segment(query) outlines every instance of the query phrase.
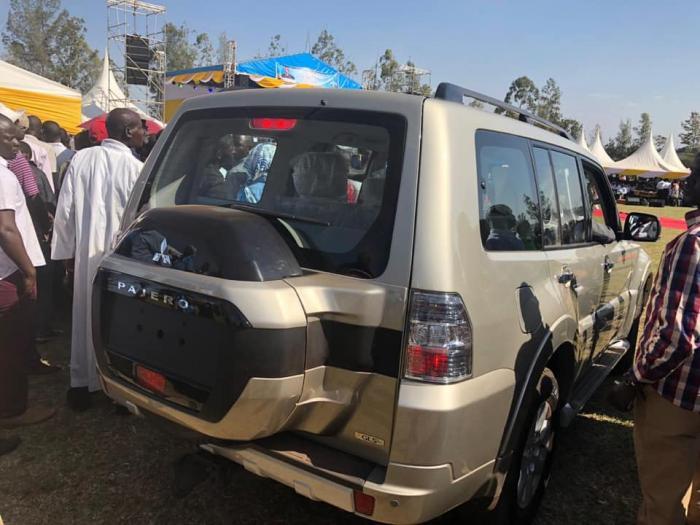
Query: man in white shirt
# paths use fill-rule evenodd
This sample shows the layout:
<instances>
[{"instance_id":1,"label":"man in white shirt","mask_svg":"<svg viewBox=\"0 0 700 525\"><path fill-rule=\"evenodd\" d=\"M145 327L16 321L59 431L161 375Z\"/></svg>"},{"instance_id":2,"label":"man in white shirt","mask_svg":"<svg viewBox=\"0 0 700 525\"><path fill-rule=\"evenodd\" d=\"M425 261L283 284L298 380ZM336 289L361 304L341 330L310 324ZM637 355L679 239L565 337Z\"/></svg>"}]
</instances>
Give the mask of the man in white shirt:
<instances>
[{"instance_id":1,"label":"man in white shirt","mask_svg":"<svg viewBox=\"0 0 700 525\"><path fill-rule=\"evenodd\" d=\"M16 177L7 167L7 160L15 158L19 145L16 126L6 117L0 115L0 428L12 428L40 422L53 416L54 410L40 405L28 407L27 402L28 389L26 363L26 354L33 341L33 310L36 299L36 267L45 263L21 187ZM3 448L3 443L0 439L0 452Z\"/></svg>"},{"instance_id":2,"label":"man in white shirt","mask_svg":"<svg viewBox=\"0 0 700 525\"><path fill-rule=\"evenodd\" d=\"M143 145L144 131L139 116L133 111L121 107L110 112L106 120L106 125L109 137L98 146L80 150L72 159L61 188L56 210L52 243L52 260L74 260L74 276L71 363L71 387L68 393L68 405L79 412L90 407L89 392L99 390L100 386L95 362L90 315L91 293L92 283L101 260L106 251L110 249L114 236L118 230L129 196L143 165L132 153L132 148L139 148Z\"/></svg>"},{"instance_id":3,"label":"man in white shirt","mask_svg":"<svg viewBox=\"0 0 700 525\"><path fill-rule=\"evenodd\" d=\"M27 117L23 113L17 121L17 126L19 130L18 139L27 142L32 149L34 161L37 165L46 175L53 190L55 191L53 180L53 172L56 171L56 156L54 150L47 144L40 139L42 131L40 119L34 115Z\"/></svg>"}]
</instances>

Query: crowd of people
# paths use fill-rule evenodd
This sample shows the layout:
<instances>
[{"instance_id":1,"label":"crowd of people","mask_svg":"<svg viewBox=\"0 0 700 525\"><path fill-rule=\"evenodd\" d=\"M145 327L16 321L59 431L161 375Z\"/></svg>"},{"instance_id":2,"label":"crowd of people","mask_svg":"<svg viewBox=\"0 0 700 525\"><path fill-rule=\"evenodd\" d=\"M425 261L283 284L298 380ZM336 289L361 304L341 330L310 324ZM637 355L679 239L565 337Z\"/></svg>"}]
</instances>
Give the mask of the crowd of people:
<instances>
[{"instance_id":1,"label":"crowd of people","mask_svg":"<svg viewBox=\"0 0 700 525\"><path fill-rule=\"evenodd\" d=\"M685 194L684 190L685 182L676 180L672 181L660 178L642 178L621 176L615 175L611 175L610 180L612 188L618 201L633 204L648 202L653 200L665 205L678 207L683 205Z\"/></svg>"},{"instance_id":2,"label":"crowd of people","mask_svg":"<svg viewBox=\"0 0 700 525\"><path fill-rule=\"evenodd\" d=\"M59 368L42 359L36 345L61 334L53 325L53 317L62 302L67 304L66 283L72 288L72 315L70 377L71 385L67 397L68 405L77 411L90 407L90 392L99 391L88 312L90 301L90 285L100 259L109 247L117 230L130 193L143 165L141 158L149 153L154 140L148 140L146 124L135 111L121 108L110 111L105 122L105 138L85 133L72 139L57 123L22 114L16 120L0 113L0 428L10 429L41 422L53 416L56 408L28 403L28 375L57 373ZM10 452L20 444L20 438L0 438L0 455Z\"/></svg>"}]
</instances>

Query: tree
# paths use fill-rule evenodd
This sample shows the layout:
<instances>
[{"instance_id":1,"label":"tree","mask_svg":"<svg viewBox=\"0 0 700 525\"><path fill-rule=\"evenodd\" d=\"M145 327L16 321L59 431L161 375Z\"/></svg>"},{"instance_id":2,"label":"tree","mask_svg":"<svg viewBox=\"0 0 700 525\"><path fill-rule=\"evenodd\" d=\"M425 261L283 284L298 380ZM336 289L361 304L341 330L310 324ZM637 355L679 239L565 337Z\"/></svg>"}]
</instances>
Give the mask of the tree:
<instances>
[{"instance_id":1,"label":"tree","mask_svg":"<svg viewBox=\"0 0 700 525\"><path fill-rule=\"evenodd\" d=\"M648 139L652 132L652 122L649 113L644 112L640 116L639 125L634 127L634 131L637 137L634 143L635 147L638 147Z\"/></svg>"},{"instance_id":2,"label":"tree","mask_svg":"<svg viewBox=\"0 0 700 525\"><path fill-rule=\"evenodd\" d=\"M197 54L196 65L200 67L203 66L208 66L214 64L214 49L207 33L200 33L195 37L194 48Z\"/></svg>"},{"instance_id":3,"label":"tree","mask_svg":"<svg viewBox=\"0 0 700 525\"><path fill-rule=\"evenodd\" d=\"M561 124L562 119L561 110L561 91L554 79L549 78L546 82L544 87L539 92L539 96L536 103L537 109L537 115L551 122ZM580 127L580 123L576 123Z\"/></svg>"},{"instance_id":4,"label":"tree","mask_svg":"<svg viewBox=\"0 0 700 525\"><path fill-rule=\"evenodd\" d=\"M357 69L354 63L346 58L343 50L338 47L332 34L323 28L311 50L312 54L333 67L342 73L348 75L353 75L357 73Z\"/></svg>"},{"instance_id":5,"label":"tree","mask_svg":"<svg viewBox=\"0 0 700 525\"><path fill-rule=\"evenodd\" d=\"M177 26L171 23L165 23L164 28L166 51L167 70L172 70L189 69L195 67L205 66L214 64L215 56L214 49L207 33L200 33L194 36L194 41L190 41L191 30L184 24Z\"/></svg>"},{"instance_id":6,"label":"tree","mask_svg":"<svg viewBox=\"0 0 700 525\"><path fill-rule=\"evenodd\" d=\"M221 64L225 63L227 59L228 45L229 40L226 31L219 34L217 41L217 49L216 51L217 63Z\"/></svg>"},{"instance_id":7,"label":"tree","mask_svg":"<svg viewBox=\"0 0 700 525\"><path fill-rule=\"evenodd\" d=\"M400 73L400 64L395 58L392 50L388 48L379 59L380 76L379 74L382 87L385 91L394 92L402 92L403 88L403 84Z\"/></svg>"},{"instance_id":8,"label":"tree","mask_svg":"<svg viewBox=\"0 0 700 525\"><path fill-rule=\"evenodd\" d=\"M189 30L184 24L177 26L171 23L165 23L164 29L166 53L167 69L172 70L188 69L194 67L198 54L197 50L189 41Z\"/></svg>"},{"instance_id":9,"label":"tree","mask_svg":"<svg viewBox=\"0 0 700 525\"><path fill-rule=\"evenodd\" d=\"M564 119L560 118L554 122L565 130L573 137L578 137L582 134L583 127L581 123L575 119L568 118Z\"/></svg>"},{"instance_id":10,"label":"tree","mask_svg":"<svg viewBox=\"0 0 700 525\"><path fill-rule=\"evenodd\" d=\"M92 86L100 68L100 60L97 52L88 46L85 36L85 21L81 18L71 16L67 10L61 8L60 0L10 0L8 16L5 30L2 34L2 42L5 48L7 62L11 63L40 75L82 91L86 91Z\"/></svg>"},{"instance_id":11,"label":"tree","mask_svg":"<svg viewBox=\"0 0 700 525\"><path fill-rule=\"evenodd\" d=\"M285 46L281 42L281 34L277 34L272 36L268 46L266 57L275 57L285 55L287 51Z\"/></svg>"},{"instance_id":12,"label":"tree","mask_svg":"<svg viewBox=\"0 0 700 525\"><path fill-rule=\"evenodd\" d=\"M467 106L477 109L485 110L484 109L484 105L480 100L474 99L472 101L467 104Z\"/></svg>"},{"instance_id":13,"label":"tree","mask_svg":"<svg viewBox=\"0 0 700 525\"><path fill-rule=\"evenodd\" d=\"M505 96L504 101L518 107L532 112L536 112L540 95L539 90L531 79L526 76L521 76L514 80L511 84Z\"/></svg>"},{"instance_id":14,"label":"tree","mask_svg":"<svg viewBox=\"0 0 700 525\"><path fill-rule=\"evenodd\" d=\"M420 73L413 62L410 60L401 68L404 77L403 82L403 87L402 91L406 93L427 96L431 96L432 89L430 85L421 83Z\"/></svg>"},{"instance_id":15,"label":"tree","mask_svg":"<svg viewBox=\"0 0 700 525\"><path fill-rule=\"evenodd\" d=\"M663 149L666 143L667 139L667 138L662 135L655 135L654 138L655 149L659 150Z\"/></svg>"},{"instance_id":16,"label":"tree","mask_svg":"<svg viewBox=\"0 0 700 525\"><path fill-rule=\"evenodd\" d=\"M631 120L620 121L619 131L614 138L610 139L605 148L608 153L613 160L620 160L630 155L634 149Z\"/></svg>"},{"instance_id":17,"label":"tree","mask_svg":"<svg viewBox=\"0 0 700 525\"><path fill-rule=\"evenodd\" d=\"M685 146L693 152L700 149L700 113L696 112L691 112L690 117L681 124L683 131L680 135L680 143Z\"/></svg>"}]
</instances>

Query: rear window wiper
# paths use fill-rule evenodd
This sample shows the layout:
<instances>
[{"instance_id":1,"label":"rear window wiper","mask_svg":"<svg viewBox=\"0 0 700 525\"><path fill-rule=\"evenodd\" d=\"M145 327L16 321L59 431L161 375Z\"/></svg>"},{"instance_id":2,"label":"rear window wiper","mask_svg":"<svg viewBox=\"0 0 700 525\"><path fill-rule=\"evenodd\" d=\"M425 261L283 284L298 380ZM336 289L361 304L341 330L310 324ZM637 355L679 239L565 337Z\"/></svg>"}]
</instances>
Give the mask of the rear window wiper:
<instances>
[{"instance_id":1,"label":"rear window wiper","mask_svg":"<svg viewBox=\"0 0 700 525\"><path fill-rule=\"evenodd\" d=\"M247 204L233 202L228 204L227 207L244 211L263 216L271 217L275 218L292 220L325 226L331 226L330 222L314 218L306 217L288 213L271 210L249 205Z\"/></svg>"}]
</instances>

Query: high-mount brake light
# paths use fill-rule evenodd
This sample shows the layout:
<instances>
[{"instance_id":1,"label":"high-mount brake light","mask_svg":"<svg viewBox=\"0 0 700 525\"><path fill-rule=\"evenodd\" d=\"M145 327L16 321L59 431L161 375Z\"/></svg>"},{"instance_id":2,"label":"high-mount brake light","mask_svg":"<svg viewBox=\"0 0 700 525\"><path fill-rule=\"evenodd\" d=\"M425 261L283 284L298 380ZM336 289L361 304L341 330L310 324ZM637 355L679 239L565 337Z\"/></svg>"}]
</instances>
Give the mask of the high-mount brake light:
<instances>
[{"instance_id":1,"label":"high-mount brake light","mask_svg":"<svg viewBox=\"0 0 700 525\"><path fill-rule=\"evenodd\" d=\"M460 294L414 291L411 296L405 370L404 374L406 378L420 381L445 384L453 383L470 378L472 374L472 327Z\"/></svg>"},{"instance_id":2,"label":"high-mount brake light","mask_svg":"<svg viewBox=\"0 0 700 525\"><path fill-rule=\"evenodd\" d=\"M293 129L296 125L297 121L296 119L282 118L254 118L250 120L250 128L258 130L281 131L285 131Z\"/></svg>"}]
</instances>

